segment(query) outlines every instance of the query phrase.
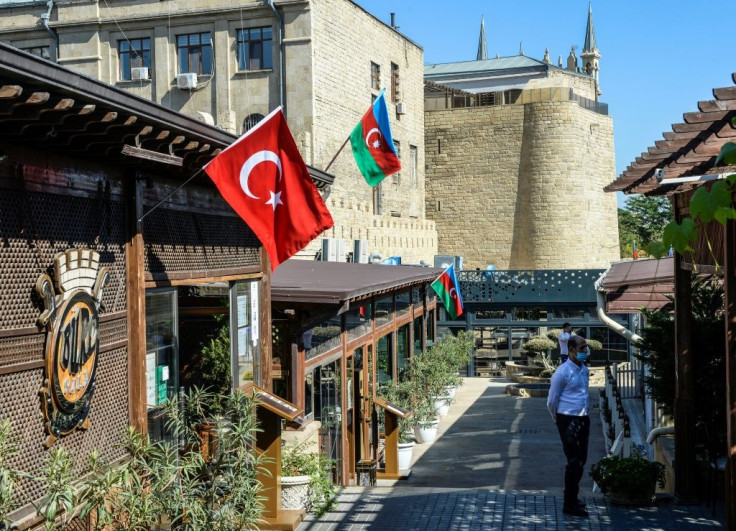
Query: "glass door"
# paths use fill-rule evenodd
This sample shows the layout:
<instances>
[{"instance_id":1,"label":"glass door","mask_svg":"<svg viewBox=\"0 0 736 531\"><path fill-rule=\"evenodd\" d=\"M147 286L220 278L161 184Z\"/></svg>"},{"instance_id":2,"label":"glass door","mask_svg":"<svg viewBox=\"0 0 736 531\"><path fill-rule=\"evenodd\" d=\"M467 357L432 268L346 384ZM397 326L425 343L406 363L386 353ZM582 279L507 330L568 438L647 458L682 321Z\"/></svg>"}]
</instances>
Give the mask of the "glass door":
<instances>
[{"instance_id":1,"label":"glass door","mask_svg":"<svg viewBox=\"0 0 736 531\"><path fill-rule=\"evenodd\" d=\"M162 407L178 392L178 377L179 373L178 360L177 289L151 290L146 293L146 380L148 423L149 436L156 441L167 440L173 442L165 429L165 420Z\"/></svg>"}]
</instances>

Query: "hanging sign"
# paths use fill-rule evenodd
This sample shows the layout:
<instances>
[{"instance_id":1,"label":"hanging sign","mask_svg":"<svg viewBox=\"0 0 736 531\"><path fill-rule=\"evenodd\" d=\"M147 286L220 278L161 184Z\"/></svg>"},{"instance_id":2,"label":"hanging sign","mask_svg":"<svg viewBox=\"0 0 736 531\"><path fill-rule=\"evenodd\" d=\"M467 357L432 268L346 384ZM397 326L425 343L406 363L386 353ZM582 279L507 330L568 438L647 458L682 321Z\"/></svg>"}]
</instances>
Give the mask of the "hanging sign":
<instances>
[{"instance_id":1,"label":"hanging sign","mask_svg":"<svg viewBox=\"0 0 736 531\"><path fill-rule=\"evenodd\" d=\"M45 309L39 317L38 324L47 328L44 383L41 392L47 433L46 446L51 447L55 440L76 430L88 428L90 404L94 390L99 348L99 311L103 289L109 282L110 274L107 267L99 268L99 253L86 249L72 249L54 256L54 282L46 273L40 276L36 284L36 291L43 300Z\"/></svg>"}]
</instances>

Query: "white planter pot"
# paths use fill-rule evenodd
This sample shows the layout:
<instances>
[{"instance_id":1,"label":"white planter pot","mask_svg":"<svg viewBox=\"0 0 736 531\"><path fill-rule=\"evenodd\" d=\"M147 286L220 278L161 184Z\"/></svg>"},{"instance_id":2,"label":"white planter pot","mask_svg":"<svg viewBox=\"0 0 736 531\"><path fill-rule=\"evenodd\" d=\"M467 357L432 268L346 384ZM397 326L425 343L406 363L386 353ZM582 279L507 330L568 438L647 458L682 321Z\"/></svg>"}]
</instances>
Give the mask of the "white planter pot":
<instances>
[{"instance_id":1,"label":"white planter pot","mask_svg":"<svg viewBox=\"0 0 736 531\"><path fill-rule=\"evenodd\" d=\"M425 427L421 426L415 426L414 431L415 437L418 444L433 442L435 440L437 433L439 420L435 420L432 424Z\"/></svg>"},{"instance_id":2,"label":"white planter pot","mask_svg":"<svg viewBox=\"0 0 736 531\"><path fill-rule=\"evenodd\" d=\"M451 401L451 399L447 396L443 396L435 399L435 409L437 413L440 417L447 415Z\"/></svg>"},{"instance_id":3,"label":"white planter pot","mask_svg":"<svg viewBox=\"0 0 736 531\"><path fill-rule=\"evenodd\" d=\"M310 476L305 475L301 476L281 476L281 509L307 509L309 502L309 488Z\"/></svg>"},{"instance_id":4,"label":"white planter pot","mask_svg":"<svg viewBox=\"0 0 736 531\"><path fill-rule=\"evenodd\" d=\"M414 442L410 442L406 443L398 443L398 468L401 470L405 470L410 468L413 454Z\"/></svg>"},{"instance_id":5,"label":"white planter pot","mask_svg":"<svg viewBox=\"0 0 736 531\"><path fill-rule=\"evenodd\" d=\"M456 393L457 387L453 386L449 386L444 388L445 392L445 395L448 397L453 401Z\"/></svg>"}]
</instances>

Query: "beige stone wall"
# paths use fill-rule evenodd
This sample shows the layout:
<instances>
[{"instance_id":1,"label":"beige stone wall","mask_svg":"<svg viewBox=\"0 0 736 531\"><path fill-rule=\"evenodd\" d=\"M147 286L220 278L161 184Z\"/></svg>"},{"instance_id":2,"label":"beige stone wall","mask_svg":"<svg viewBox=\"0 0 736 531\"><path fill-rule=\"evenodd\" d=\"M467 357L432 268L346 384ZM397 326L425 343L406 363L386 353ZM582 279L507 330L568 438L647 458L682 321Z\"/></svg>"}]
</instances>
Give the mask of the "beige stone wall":
<instances>
[{"instance_id":1,"label":"beige stone wall","mask_svg":"<svg viewBox=\"0 0 736 531\"><path fill-rule=\"evenodd\" d=\"M501 269L603 268L618 257L618 236L616 198L601 189L615 174L612 118L584 110L574 102L545 102L540 103L431 112L426 112L427 180L427 216L437 222L440 254L463 255L466 268L484 268L490 263Z\"/></svg>"},{"instance_id":2,"label":"beige stone wall","mask_svg":"<svg viewBox=\"0 0 736 531\"><path fill-rule=\"evenodd\" d=\"M549 68L548 73L548 79L552 79L556 82L572 88L576 94L593 100L597 100L596 89L596 83L593 77L582 74L577 74L554 68Z\"/></svg>"},{"instance_id":3,"label":"beige stone wall","mask_svg":"<svg viewBox=\"0 0 736 531\"><path fill-rule=\"evenodd\" d=\"M253 113L265 115L279 104L281 92L277 43L278 20L262 0L244 0L235 5L227 0L144 0L102 3L92 0L71 0L54 5L51 24L60 35L60 63L72 69L105 81L169 108L212 122L230 132L241 134L244 118ZM284 51L286 59L284 86L286 117L307 164L323 170L371 103L370 61L381 65L381 84L390 89L391 62L400 66L400 98L409 110L403 116L395 113L395 103L388 100L394 137L400 144L403 169L400 175L386 179L381 185L382 215L372 216L372 208L363 209L356 218L354 209L338 207L334 214L336 234L349 234L382 227L393 211L406 223L394 224L392 238L373 237L370 250L384 255L403 254L408 261L431 260L436 252L436 233L418 237L412 233L412 224L426 224L424 211L423 50L349 0L295 0L278 2L284 21ZM176 89L177 64L176 35L206 31L212 34L215 67L212 76L201 77L196 91ZM239 72L234 47L238 28L268 26L274 28L273 69ZM0 11L0 28L1 39L20 47L53 43L50 35L37 24L44 5ZM372 205L372 191L359 174L348 145L330 169L336 180L330 196L339 203ZM143 81L120 81L117 42L126 39L149 37L152 42L152 79ZM409 170L411 146L416 147L417 163L413 177ZM411 243L407 255L399 252L402 244L393 245L394 239Z\"/></svg>"}]
</instances>

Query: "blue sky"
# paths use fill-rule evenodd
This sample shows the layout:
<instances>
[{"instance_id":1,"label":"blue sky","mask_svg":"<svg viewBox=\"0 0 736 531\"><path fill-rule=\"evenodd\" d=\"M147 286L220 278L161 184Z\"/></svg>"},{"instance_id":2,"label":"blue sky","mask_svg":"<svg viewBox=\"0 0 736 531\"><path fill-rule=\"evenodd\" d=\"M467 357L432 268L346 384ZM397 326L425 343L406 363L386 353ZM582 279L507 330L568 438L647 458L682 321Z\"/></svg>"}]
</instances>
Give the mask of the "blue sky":
<instances>
[{"instance_id":1,"label":"blue sky","mask_svg":"<svg viewBox=\"0 0 736 531\"><path fill-rule=\"evenodd\" d=\"M592 3L597 43L601 54L600 71L601 101L609 104L609 112L613 118L616 154L616 177L643 151L670 130L672 124L682 122L683 112L697 111L697 101L713 99L712 88L734 85L731 75L736 69L736 0L605 0ZM435 0L357 0L358 4L388 24L391 12L396 12L396 23L402 33L423 47L425 64L475 59L481 15L485 17L488 53L490 57L518 55L521 40L525 55L541 60L546 46L555 65L560 54L565 62L573 43L579 56L583 44L588 10L588 0L501 2L486 0L469 0L450 2Z\"/></svg>"}]
</instances>

